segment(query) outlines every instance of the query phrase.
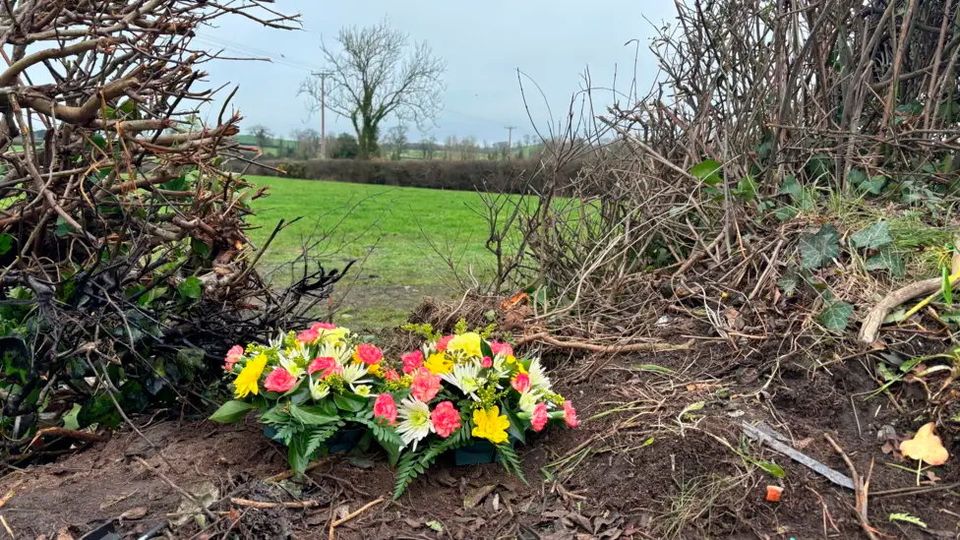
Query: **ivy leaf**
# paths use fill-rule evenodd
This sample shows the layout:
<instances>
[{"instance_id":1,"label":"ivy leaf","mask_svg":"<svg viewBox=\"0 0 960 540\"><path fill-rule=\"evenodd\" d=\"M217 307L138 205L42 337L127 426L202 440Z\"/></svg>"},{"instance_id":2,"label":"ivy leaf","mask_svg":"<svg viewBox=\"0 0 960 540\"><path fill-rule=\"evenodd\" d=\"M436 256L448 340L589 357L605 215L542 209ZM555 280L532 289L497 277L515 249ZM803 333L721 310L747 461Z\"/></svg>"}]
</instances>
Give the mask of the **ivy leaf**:
<instances>
[{"instance_id":1,"label":"ivy leaf","mask_svg":"<svg viewBox=\"0 0 960 540\"><path fill-rule=\"evenodd\" d=\"M831 331L840 332L844 331L848 324L849 319L853 312L853 305L842 301L833 301L828 304L818 317L819 322L826 328Z\"/></svg>"},{"instance_id":2,"label":"ivy leaf","mask_svg":"<svg viewBox=\"0 0 960 540\"><path fill-rule=\"evenodd\" d=\"M739 181L733 193L745 201L751 202L757 199L758 185L755 179L750 175L748 175L739 180Z\"/></svg>"},{"instance_id":3,"label":"ivy leaf","mask_svg":"<svg viewBox=\"0 0 960 540\"><path fill-rule=\"evenodd\" d=\"M196 300L202 296L202 283L200 279L195 276L191 276L182 281L178 286L178 291L184 298Z\"/></svg>"},{"instance_id":4,"label":"ivy leaf","mask_svg":"<svg viewBox=\"0 0 960 540\"><path fill-rule=\"evenodd\" d=\"M794 295L800 283L800 279L796 272L792 271L789 271L780 278L777 282L777 284L785 295L789 297Z\"/></svg>"},{"instance_id":5,"label":"ivy leaf","mask_svg":"<svg viewBox=\"0 0 960 540\"><path fill-rule=\"evenodd\" d=\"M863 191L875 195L880 195L882 192L887 182L887 178L881 175L875 176L859 184L858 188Z\"/></svg>"},{"instance_id":6,"label":"ivy leaf","mask_svg":"<svg viewBox=\"0 0 960 540\"><path fill-rule=\"evenodd\" d=\"M815 269L823 266L840 255L839 234L836 228L830 224L824 224L816 234L805 234L801 237L799 245L801 256L801 264L804 269Z\"/></svg>"},{"instance_id":7,"label":"ivy leaf","mask_svg":"<svg viewBox=\"0 0 960 540\"><path fill-rule=\"evenodd\" d=\"M717 160L709 159L701 162L695 165L689 170L690 174L697 178L708 186L716 186L722 182L721 171L722 173L722 166Z\"/></svg>"},{"instance_id":8,"label":"ivy leaf","mask_svg":"<svg viewBox=\"0 0 960 540\"><path fill-rule=\"evenodd\" d=\"M882 270L887 270L892 277L903 277L906 272L906 264L902 257L893 248L893 246L884 246L876 255L872 256L865 261L865 269L869 271Z\"/></svg>"},{"instance_id":9,"label":"ivy leaf","mask_svg":"<svg viewBox=\"0 0 960 540\"><path fill-rule=\"evenodd\" d=\"M883 246L891 244L893 240L890 234L888 222L884 221L879 221L858 231L850 237L852 245L858 248L877 249Z\"/></svg>"},{"instance_id":10,"label":"ivy leaf","mask_svg":"<svg viewBox=\"0 0 960 540\"><path fill-rule=\"evenodd\" d=\"M224 403L218 409L210 418L212 421L224 424L234 423L244 418L249 411L255 408L255 406L247 402L236 400L232 400Z\"/></svg>"}]
</instances>

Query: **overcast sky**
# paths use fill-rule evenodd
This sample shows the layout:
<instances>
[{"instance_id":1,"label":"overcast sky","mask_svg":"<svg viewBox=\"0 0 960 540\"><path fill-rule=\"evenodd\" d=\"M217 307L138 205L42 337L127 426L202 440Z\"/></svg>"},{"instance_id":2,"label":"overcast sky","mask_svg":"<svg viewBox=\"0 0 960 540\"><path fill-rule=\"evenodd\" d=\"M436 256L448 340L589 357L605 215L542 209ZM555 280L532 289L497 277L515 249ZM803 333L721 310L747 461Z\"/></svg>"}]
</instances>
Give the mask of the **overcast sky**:
<instances>
[{"instance_id":1,"label":"overcast sky","mask_svg":"<svg viewBox=\"0 0 960 540\"><path fill-rule=\"evenodd\" d=\"M229 82L240 87L234 102L245 118L244 128L263 123L279 135L287 136L295 129L320 126L318 115L308 116L304 100L296 94L301 81L322 64L319 47L321 39L332 41L340 27L372 24L385 20L414 39L426 41L447 64L443 109L429 133L442 141L447 135L470 136L490 143L507 139L505 126L516 126L514 140L533 133L520 92L516 69L523 71L542 88L555 116L562 113L572 93L582 86L582 74L588 66L596 87L610 87L616 68L621 88L633 74L635 46L624 43L637 38L641 44L638 69L641 85L645 88L655 75L652 57L646 50L655 25L673 19L673 0L486 0L479 2L440 0L339 0L277 0L275 6L282 11L302 14L303 31L268 30L237 16L220 20L219 27L202 31L196 43L213 50L224 49L226 55L272 57L273 63L218 61L207 65L211 86ZM526 94L537 123L549 121L544 101L531 86ZM349 131L349 123L328 113L328 132ZM409 137L416 140L421 134L413 127ZM389 121L383 131L395 124Z\"/></svg>"}]
</instances>

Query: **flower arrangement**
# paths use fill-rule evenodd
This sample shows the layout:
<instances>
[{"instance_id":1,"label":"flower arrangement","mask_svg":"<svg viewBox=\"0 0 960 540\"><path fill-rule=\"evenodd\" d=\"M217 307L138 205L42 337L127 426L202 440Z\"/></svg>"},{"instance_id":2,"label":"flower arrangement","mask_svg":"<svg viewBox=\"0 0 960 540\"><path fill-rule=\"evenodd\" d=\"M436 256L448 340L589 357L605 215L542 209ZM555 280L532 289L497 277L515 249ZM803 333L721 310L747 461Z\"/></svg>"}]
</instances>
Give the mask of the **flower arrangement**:
<instances>
[{"instance_id":1,"label":"flower arrangement","mask_svg":"<svg viewBox=\"0 0 960 540\"><path fill-rule=\"evenodd\" d=\"M488 339L487 332L470 332L461 321L453 335L437 336L428 328L426 344L396 359L386 358L378 346L360 341L350 330L327 323L315 323L305 331L287 333L265 345L234 346L226 355L224 369L232 379L235 400L225 402L211 418L219 422L236 422L255 409L274 439L288 446L288 462L295 473L303 473L311 459L343 429L359 429L370 435L385 451L397 470L394 496L398 498L415 478L427 470L443 452L484 444L492 450L508 471L522 477L522 470L513 444L525 441L526 431L542 432L551 421L562 421L572 428L579 424L574 406L551 388L551 382L538 358L518 358L509 344Z\"/></svg>"}]
</instances>

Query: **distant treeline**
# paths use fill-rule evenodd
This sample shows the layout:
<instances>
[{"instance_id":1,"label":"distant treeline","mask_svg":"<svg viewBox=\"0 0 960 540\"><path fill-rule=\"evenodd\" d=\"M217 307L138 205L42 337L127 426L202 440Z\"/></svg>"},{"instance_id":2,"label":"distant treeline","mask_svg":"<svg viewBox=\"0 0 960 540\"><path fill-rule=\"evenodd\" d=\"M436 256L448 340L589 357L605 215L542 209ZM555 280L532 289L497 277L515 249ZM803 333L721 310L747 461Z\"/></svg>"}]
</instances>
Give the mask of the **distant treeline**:
<instances>
[{"instance_id":1,"label":"distant treeline","mask_svg":"<svg viewBox=\"0 0 960 540\"><path fill-rule=\"evenodd\" d=\"M245 170L246 174L321 180L330 180L359 183L460 190L477 190L507 193L527 193L538 190L545 185L548 173L570 178L576 176L579 166L570 164L558 173L542 171L539 160L485 160L467 161L411 160L396 161L331 159L333 160L264 160L262 166L254 165ZM231 167L236 172L242 172L247 163L234 162ZM279 174L276 169L283 170L285 174Z\"/></svg>"}]
</instances>

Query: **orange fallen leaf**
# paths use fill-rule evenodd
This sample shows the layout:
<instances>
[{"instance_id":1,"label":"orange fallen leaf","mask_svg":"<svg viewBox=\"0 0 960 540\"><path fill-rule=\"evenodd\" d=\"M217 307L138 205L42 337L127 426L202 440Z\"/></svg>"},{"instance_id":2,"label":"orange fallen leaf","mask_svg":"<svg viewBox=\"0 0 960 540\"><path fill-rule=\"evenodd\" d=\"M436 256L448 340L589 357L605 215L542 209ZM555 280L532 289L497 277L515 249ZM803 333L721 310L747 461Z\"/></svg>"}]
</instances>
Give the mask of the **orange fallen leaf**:
<instances>
[{"instance_id":1,"label":"orange fallen leaf","mask_svg":"<svg viewBox=\"0 0 960 540\"><path fill-rule=\"evenodd\" d=\"M769 485L766 488L766 493L765 500L768 502L780 502L781 498L784 488L779 486Z\"/></svg>"},{"instance_id":2,"label":"orange fallen leaf","mask_svg":"<svg viewBox=\"0 0 960 540\"><path fill-rule=\"evenodd\" d=\"M949 459L949 453L943 445L940 437L934 434L935 423L930 422L920 427L912 439L906 440L900 443L900 451L909 458L919 460L934 466L942 465Z\"/></svg>"}]
</instances>

